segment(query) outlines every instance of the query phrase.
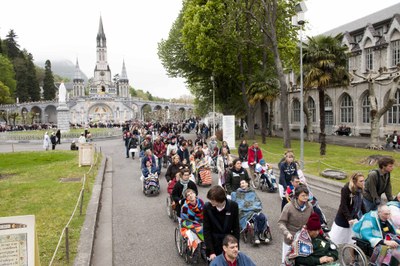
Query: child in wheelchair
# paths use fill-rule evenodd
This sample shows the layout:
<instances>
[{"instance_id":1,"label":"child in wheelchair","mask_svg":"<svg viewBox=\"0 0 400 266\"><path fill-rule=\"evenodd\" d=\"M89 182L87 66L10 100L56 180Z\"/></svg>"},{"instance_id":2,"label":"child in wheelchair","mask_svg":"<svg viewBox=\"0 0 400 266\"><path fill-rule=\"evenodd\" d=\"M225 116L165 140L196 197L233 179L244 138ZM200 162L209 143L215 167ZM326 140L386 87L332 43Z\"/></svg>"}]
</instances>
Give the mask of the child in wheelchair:
<instances>
[{"instance_id":1,"label":"child in wheelchair","mask_svg":"<svg viewBox=\"0 0 400 266\"><path fill-rule=\"evenodd\" d=\"M146 196L149 195L158 195L160 190L160 186L157 172L157 168L155 164L156 163L149 160L145 162L146 167L142 169L142 174L141 179L143 183L143 192Z\"/></svg>"},{"instance_id":2,"label":"child in wheelchair","mask_svg":"<svg viewBox=\"0 0 400 266\"><path fill-rule=\"evenodd\" d=\"M182 205L180 215L181 220L180 223L180 232L185 241L187 246L187 250L189 257L189 262L193 263L197 263L200 256L204 259L206 259L205 252L204 238L203 231L203 211L204 203L202 199L198 198L195 191L191 189L187 189L184 193L186 197L182 201Z\"/></svg>"},{"instance_id":3,"label":"child in wheelchair","mask_svg":"<svg viewBox=\"0 0 400 266\"><path fill-rule=\"evenodd\" d=\"M266 187L267 185L270 192L274 192L277 190L277 186L276 179L273 173L272 167L270 167L270 165L266 163L264 159L260 159L259 165L258 163L255 168L255 172L260 175L260 188Z\"/></svg>"},{"instance_id":4,"label":"child in wheelchair","mask_svg":"<svg viewBox=\"0 0 400 266\"><path fill-rule=\"evenodd\" d=\"M267 218L262 212L262 205L261 201L253 189L249 187L249 184L247 180L240 180L240 187L236 191L231 193L231 200L237 202L239 209L239 222L241 231L246 240L248 233L251 233L250 238L254 240L254 244L260 244L261 240L266 243L269 243L271 239Z\"/></svg>"}]
</instances>

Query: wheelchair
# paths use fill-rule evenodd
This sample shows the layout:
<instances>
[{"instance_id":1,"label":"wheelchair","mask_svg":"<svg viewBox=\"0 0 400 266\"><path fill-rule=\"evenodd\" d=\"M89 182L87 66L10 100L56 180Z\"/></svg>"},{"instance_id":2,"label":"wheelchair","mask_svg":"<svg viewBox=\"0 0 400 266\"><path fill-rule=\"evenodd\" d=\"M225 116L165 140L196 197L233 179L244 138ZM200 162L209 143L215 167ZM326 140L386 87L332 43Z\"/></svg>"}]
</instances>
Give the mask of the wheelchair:
<instances>
[{"instance_id":1,"label":"wheelchair","mask_svg":"<svg viewBox=\"0 0 400 266\"><path fill-rule=\"evenodd\" d=\"M173 206L173 202L174 203L171 197L171 195L168 195L166 199L166 208L168 217L172 219L175 223L176 222L178 221L177 217L177 213Z\"/></svg>"},{"instance_id":2,"label":"wheelchair","mask_svg":"<svg viewBox=\"0 0 400 266\"><path fill-rule=\"evenodd\" d=\"M203 242L198 246L193 254L191 254L191 250L188 247L187 239L183 237L180 231L180 225L177 225L179 226L175 228L175 245L177 249L178 255L184 258L185 262L189 264L199 264L202 259L205 262L207 262L207 258L205 252L204 246L204 242ZM203 248L204 252L201 252Z\"/></svg>"},{"instance_id":3,"label":"wheelchair","mask_svg":"<svg viewBox=\"0 0 400 266\"><path fill-rule=\"evenodd\" d=\"M344 244L339 255L339 257L341 265L347 265L362 266L375 265L371 263L370 263L369 259L373 253L373 249L368 241L354 237L352 238L355 242L355 244Z\"/></svg>"},{"instance_id":4,"label":"wheelchair","mask_svg":"<svg viewBox=\"0 0 400 266\"><path fill-rule=\"evenodd\" d=\"M246 227L241 233L244 243L249 243L254 245L255 243L255 238L254 223L252 219L248 220L250 221L247 221ZM269 224L267 219L266 224L267 226L262 233L259 234L259 238L260 242L265 243L270 243L268 242L272 241L272 236Z\"/></svg>"}]
</instances>

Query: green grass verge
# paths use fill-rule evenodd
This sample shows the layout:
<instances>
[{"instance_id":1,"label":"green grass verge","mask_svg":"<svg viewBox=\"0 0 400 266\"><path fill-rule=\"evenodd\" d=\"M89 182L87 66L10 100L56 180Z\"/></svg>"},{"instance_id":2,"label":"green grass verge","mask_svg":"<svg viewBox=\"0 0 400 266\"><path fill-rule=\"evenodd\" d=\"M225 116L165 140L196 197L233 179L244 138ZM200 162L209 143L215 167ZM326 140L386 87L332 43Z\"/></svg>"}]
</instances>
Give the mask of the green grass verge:
<instances>
[{"instance_id":1,"label":"green grass verge","mask_svg":"<svg viewBox=\"0 0 400 266\"><path fill-rule=\"evenodd\" d=\"M304 172L310 174L320 176L320 172L326 169L342 170L349 176L353 173L360 172L367 176L369 171L377 168L377 165L369 165L366 161L367 157L371 155L381 155L392 156L395 160L395 167L391 175L393 194L400 192L400 153L389 151L377 151L359 148L327 144L327 154L324 156L320 156L319 153L320 144L318 143L304 141ZM276 137L268 137L266 143L267 144L261 144L261 138L256 138L263 151L263 155L266 161L270 163L277 164L283 156L285 150L283 147L283 139ZM295 154L296 160L299 160L300 154L300 140L291 140L292 148ZM348 182L347 178L341 182ZM235 145L239 146L239 140ZM247 142L251 145L252 140ZM236 150L234 154L238 154Z\"/></svg>"},{"instance_id":2,"label":"green grass verge","mask_svg":"<svg viewBox=\"0 0 400 266\"><path fill-rule=\"evenodd\" d=\"M48 152L32 152L0 153L0 193L1 197L0 216L36 215L36 227L39 244L40 261L42 265L48 265L52 257L63 229L69 220L74 209L82 186L82 182L60 182L60 178L83 178L90 167L78 167L78 153L74 151L50 151ZM85 188L83 211L81 217L78 209L69 226L70 263L66 263L65 246L65 237L63 240L53 265L72 265L77 251L81 227L85 218L87 204L90 199L95 177L97 173L101 158L99 156L97 164L88 175L88 184Z\"/></svg>"}]
</instances>

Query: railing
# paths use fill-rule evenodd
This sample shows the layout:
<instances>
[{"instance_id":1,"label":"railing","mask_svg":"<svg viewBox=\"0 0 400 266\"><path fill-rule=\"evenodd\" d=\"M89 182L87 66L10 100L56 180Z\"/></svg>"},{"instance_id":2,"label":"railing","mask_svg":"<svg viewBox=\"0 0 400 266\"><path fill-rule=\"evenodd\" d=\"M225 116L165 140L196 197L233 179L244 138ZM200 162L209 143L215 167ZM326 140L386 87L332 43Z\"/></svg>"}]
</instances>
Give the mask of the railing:
<instances>
[{"instance_id":1,"label":"railing","mask_svg":"<svg viewBox=\"0 0 400 266\"><path fill-rule=\"evenodd\" d=\"M79 206L79 215L82 216L84 197L85 190L89 191L88 179L88 175L93 174L92 171L94 166L97 165L100 152L98 154L96 149L95 151L96 156L94 162L91 166L90 168L84 176L82 180L82 186L78 196L77 199L75 207L68 221L64 227L59 238L59 240L49 264L49 266L53 265L56 256L62 242L64 236L65 238L65 254L66 262L68 265L70 261L69 238L69 230L70 224Z\"/></svg>"},{"instance_id":2,"label":"railing","mask_svg":"<svg viewBox=\"0 0 400 266\"><path fill-rule=\"evenodd\" d=\"M36 133L32 133L32 134L25 132L22 133L18 132L3 132L1 133L0 134L0 141L12 140L15 141L22 141L41 140L43 139L43 135ZM92 138L93 139L112 137L118 136L122 136L122 133L121 128L115 128L111 129L97 132L91 132ZM77 139L81 136L79 132L65 132L67 133L62 133L62 138L65 139ZM34 132L36 131L31 131Z\"/></svg>"}]
</instances>

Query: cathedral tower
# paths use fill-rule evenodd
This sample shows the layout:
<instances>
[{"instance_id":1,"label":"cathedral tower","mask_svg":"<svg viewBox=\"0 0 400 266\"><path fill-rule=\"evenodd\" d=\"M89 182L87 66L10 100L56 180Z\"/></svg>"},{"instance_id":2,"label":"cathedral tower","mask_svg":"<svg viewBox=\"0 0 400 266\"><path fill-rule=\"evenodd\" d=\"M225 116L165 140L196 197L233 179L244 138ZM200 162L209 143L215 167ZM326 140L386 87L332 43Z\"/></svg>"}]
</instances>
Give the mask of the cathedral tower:
<instances>
[{"instance_id":1,"label":"cathedral tower","mask_svg":"<svg viewBox=\"0 0 400 266\"><path fill-rule=\"evenodd\" d=\"M84 84L84 80L82 77L81 71L79 67L78 59L76 59L76 63L73 81L73 86L72 97L76 97L85 96Z\"/></svg>"},{"instance_id":2,"label":"cathedral tower","mask_svg":"<svg viewBox=\"0 0 400 266\"><path fill-rule=\"evenodd\" d=\"M129 92L129 82L126 71L125 63L123 60L123 64L120 78L119 79L119 85L118 83L119 89L119 96L124 97L129 97L130 93Z\"/></svg>"},{"instance_id":3,"label":"cathedral tower","mask_svg":"<svg viewBox=\"0 0 400 266\"><path fill-rule=\"evenodd\" d=\"M111 71L107 61L107 51L106 38L103 27L102 18L100 17L99 27L96 40L97 40L96 57L96 65L94 71L93 85L91 85L90 94L111 94L115 95L117 90L113 87L111 79Z\"/></svg>"}]
</instances>

